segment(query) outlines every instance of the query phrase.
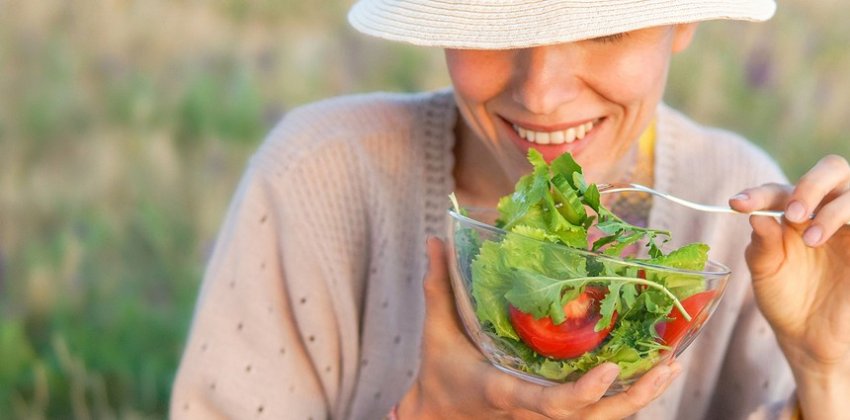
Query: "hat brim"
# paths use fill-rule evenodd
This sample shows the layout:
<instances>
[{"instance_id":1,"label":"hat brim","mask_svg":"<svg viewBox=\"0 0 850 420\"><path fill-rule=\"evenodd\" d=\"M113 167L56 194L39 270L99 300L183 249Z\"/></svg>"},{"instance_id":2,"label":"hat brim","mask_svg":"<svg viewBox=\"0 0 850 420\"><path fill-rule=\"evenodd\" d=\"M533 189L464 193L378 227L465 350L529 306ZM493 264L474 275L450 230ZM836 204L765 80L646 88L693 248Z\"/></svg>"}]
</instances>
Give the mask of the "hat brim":
<instances>
[{"instance_id":1,"label":"hat brim","mask_svg":"<svg viewBox=\"0 0 850 420\"><path fill-rule=\"evenodd\" d=\"M424 46L465 49L510 49L569 42L599 37L648 27L720 19L763 21L768 19L775 13L776 5L773 0L557 0L428 0L361 0L351 8L348 18L352 26L361 32L381 38Z\"/></svg>"}]
</instances>

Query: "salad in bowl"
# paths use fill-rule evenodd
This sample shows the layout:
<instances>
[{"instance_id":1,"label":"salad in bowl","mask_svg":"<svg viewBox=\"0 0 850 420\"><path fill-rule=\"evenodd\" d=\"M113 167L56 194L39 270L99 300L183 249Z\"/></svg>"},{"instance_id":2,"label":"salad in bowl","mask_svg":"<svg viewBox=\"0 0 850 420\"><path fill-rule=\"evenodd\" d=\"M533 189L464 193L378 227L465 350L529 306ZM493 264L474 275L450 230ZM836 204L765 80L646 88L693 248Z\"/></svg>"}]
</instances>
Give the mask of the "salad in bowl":
<instances>
[{"instance_id":1,"label":"salad in bowl","mask_svg":"<svg viewBox=\"0 0 850 420\"><path fill-rule=\"evenodd\" d=\"M608 361L620 366L620 375L607 393L621 392L656 364L681 353L692 342L719 303L729 277L729 269L708 259L708 245L695 243L668 250L669 232L631 225L601 205L598 187L585 181L580 166L566 153L548 164L533 148L528 157L535 170L519 180L513 193L500 199L497 209L463 208L452 195L449 229L450 273L458 311L468 335L494 367L542 385L574 381L591 369ZM626 252L638 248L641 252Z\"/></svg>"}]
</instances>

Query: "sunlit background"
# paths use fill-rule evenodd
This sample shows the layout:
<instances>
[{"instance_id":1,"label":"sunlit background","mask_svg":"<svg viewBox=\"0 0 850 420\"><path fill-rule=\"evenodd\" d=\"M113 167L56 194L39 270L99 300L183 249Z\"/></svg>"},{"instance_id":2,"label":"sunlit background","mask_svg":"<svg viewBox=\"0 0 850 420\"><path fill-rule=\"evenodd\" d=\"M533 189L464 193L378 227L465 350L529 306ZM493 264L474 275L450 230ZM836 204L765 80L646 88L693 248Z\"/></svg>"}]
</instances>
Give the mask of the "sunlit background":
<instances>
[{"instance_id":1,"label":"sunlit background","mask_svg":"<svg viewBox=\"0 0 850 420\"><path fill-rule=\"evenodd\" d=\"M344 22L348 1L268 0L241 1L137 0L0 0L0 418L165 418L171 384L190 318L204 263L246 160L275 121L293 107L327 96L375 90L408 91L438 88L448 83L440 51L398 45L357 36ZM727 127L753 139L774 155L793 180L828 151L850 157L850 27L845 20L849 7L838 0L783 1L776 19L767 24L711 23L701 26L694 47L675 59L667 100L701 122Z\"/></svg>"}]
</instances>

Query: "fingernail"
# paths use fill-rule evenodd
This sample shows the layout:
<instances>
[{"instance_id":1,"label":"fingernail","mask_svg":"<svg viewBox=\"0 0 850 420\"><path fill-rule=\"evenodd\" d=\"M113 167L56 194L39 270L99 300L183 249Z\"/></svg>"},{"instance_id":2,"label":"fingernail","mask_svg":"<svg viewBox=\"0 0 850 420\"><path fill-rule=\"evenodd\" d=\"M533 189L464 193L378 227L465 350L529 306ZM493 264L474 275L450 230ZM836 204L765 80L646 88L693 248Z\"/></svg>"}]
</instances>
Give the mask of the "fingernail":
<instances>
[{"instance_id":1,"label":"fingernail","mask_svg":"<svg viewBox=\"0 0 850 420\"><path fill-rule=\"evenodd\" d=\"M749 195L745 193L739 193L730 198L730 200L745 201L749 200Z\"/></svg>"},{"instance_id":2,"label":"fingernail","mask_svg":"<svg viewBox=\"0 0 850 420\"><path fill-rule=\"evenodd\" d=\"M785 213L785 218L793 222L800 222L804 221L805 217L805 209L801 203L797 201L794 201L787 206Z\"/></svg>"},{"instance_id":3,"label":"fingernail","mask_svg":"<svg viewBox=\"0 0 850 420\"><path fill-rule=\"evenodd\" d=\"M823 233L822 228L818 225L813 225L806 229L803 235L803 241L809 246L814 246L819 243L822 237Z\"/></svg>"},{"instance_id":4,"label":"fingernail","mask_svg":"<svg viewBox=\"0 0 850 420\"><path fill-rule=\"evenodd\" d=\"M672 370L668 368L668 369L657 377L655 381L655 385L656 389L658 389L665 385L668 381L671 376L672 372Z\"/></svg>"}]
</instances>

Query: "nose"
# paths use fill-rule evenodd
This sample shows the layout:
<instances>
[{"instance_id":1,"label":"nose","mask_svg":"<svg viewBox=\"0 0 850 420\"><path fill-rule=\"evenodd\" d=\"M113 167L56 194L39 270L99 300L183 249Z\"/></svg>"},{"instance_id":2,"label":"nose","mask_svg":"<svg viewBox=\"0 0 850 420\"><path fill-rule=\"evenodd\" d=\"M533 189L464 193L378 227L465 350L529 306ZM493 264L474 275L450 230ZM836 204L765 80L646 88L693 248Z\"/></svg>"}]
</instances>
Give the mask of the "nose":
<instances>
[{"instance_id":1,"label":"nose","mask_svg":"<svg viewBox=\"0 0 850 420\"><path fill-rule=\"evenodd\" d=\"M513 99L534 114L550 114L562 105L576 99L579 95L583 86L583 82L580 76L581 62L581 54L575 46L570 44L559 44L561 45L543 46L524 49L517 52L517 66L513 83Z\"/></svg>"}]
</instances>

